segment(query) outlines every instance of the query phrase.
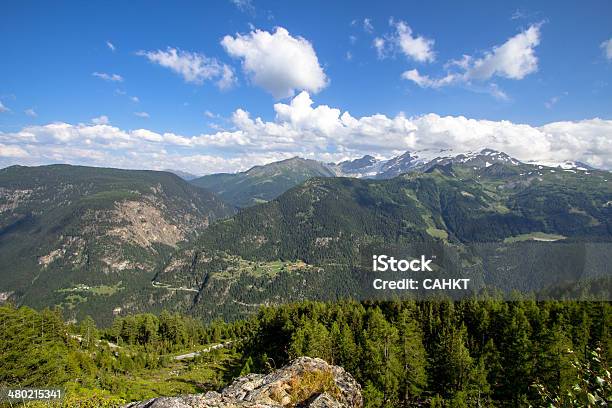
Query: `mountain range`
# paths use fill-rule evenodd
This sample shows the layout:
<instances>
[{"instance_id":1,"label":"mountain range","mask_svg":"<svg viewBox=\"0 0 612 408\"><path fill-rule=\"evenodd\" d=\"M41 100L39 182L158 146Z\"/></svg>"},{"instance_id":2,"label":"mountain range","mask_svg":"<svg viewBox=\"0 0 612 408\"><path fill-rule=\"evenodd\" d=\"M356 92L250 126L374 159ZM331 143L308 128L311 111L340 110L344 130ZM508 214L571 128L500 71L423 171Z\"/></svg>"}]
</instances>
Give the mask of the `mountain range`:
<instances>
[{"instance_id":1,"label":"mountain range","mask_svg":"<svg viewBox=\"0 0 612 408\"><path fill-rule=\"evenodd\" d=\"M489 149L483 149L479 151L457 154L446 150L407 152L390 159L378 159L368 154L361 158L335 163L328 163L296 157L260 166L256 166L244 172L212 174L189 180L194 184L214 192L227 202L239 208L247 207L272 200L290 188L314 177L345 177L375 179L390 179L409 172L423 172L436 165L461 164L478 169L485 168L497 163L518 166L527 164L515 159L504 153ZM543 166L575 171L588 171L596 169L581 162L555 163L555 166ZM530 162L537 169L542 166Z\"/></svg>"},{"instance_id":2,"label":"mountain range","mask_svg":"<svg viewBox=\"0 0 612 408\"><path fill-rule=\"evenodd\" d=\"M187 312L210 319L243 317L263 305L304 299L375 298L382 295L371 290L371 254L398 251L435 256L435 271L470 277L481 287L530 291L549 290L576 279L594 280L609 277L612 253L612 185L609 171L555 167L523 163L501 152L486 149L476 153L426 160L410 152L388 161L380 161L370 156L333 165L297 158L256 167L242 173L205 176L188 182L168 172L121 170L62 165L32 167L14 166L0 170L0 299L35 306L59 306L78 320L88 313L104 324L118 314L168 309Z\"/></svg>"}]
</instances>

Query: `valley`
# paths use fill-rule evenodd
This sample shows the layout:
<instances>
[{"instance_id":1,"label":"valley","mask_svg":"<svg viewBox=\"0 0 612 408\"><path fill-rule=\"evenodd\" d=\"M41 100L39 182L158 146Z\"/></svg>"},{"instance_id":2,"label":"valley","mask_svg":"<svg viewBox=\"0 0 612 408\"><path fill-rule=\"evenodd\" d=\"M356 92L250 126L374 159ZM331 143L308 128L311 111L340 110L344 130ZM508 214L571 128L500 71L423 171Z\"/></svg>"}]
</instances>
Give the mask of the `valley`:
<instances>
[{"instance_id":1,"label":"valley","mask_svg":"<svg viewBox=\"0 0 612 408\"><path fill-rule=\"evenodd\" d=\"M607 293L612 238L612 185L609 172L592 169L554 168L520 162L502 153L486 149L477 154L435 158L425 162L408 153L385 163L385 172L398 167L408 172L392 178L364 170L379 162L372 158L331 165L303 159L291 159L232 175L209 176L207 183L212 192L193 185L202 184L202 179L194 179L191 184L169 173L87 168L69 166L11 167L0 171L1 202L0 267L2 299L36 307L59 306L76 321L90 315L100 322L109 322L116 315L169 309L199 316L207 320L243 318L253 313L260 306L303 300L377 299L391 295L378 293L372 287L371 254L398 251L411 255L435 255L434 271L458 278L471 278L475 292L494 289L506 294L516 289L523 293L546 291L568 280L582 281L588 289L593 282L607 282L586 292ZM367 177L338 177L336 173L360 170ZM220 185L232 190L233 204L225 203ZM236 214L237 199L246 206ZM220 176L218 184L208 183Z\"/></svg>"}]
</instances>

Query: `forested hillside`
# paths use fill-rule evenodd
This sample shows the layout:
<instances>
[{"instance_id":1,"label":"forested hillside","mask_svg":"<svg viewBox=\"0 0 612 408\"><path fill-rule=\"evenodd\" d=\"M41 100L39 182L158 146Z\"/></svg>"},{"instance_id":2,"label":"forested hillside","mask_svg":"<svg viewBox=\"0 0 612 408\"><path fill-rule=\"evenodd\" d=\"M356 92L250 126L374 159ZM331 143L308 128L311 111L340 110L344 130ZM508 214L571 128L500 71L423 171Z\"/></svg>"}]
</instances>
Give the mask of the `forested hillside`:
<instances>
[{"instance_id":1,"label":"forested hillside","mask_svg":"<svg viewBox=\"0 0 612 408\"><path fill-rule=\"evenodd\" d=\"M111 319L114 308L141 310L152 292L150 281L158 264L182 243L197 236L214 220L232 214L232 209L211 192L192 186L173 174L163 172L122 170L61 165L35 167L14 166L0 170L0 300L12 299L20 303L38 306L60 305L69 313L82 318L86 312L101 318Z\"/></svg>"},{"instance_id":2,"label":"forested hillside","mask_svg":"<svg viewBox=\"0 0 612 408\"><path fill-rule=\"evenodd\" d=\"M571 286L571 282L584 280L586 293L594 291L605 298L609 295L612 234L612 186L607 172L568 172L528 165L498 164L480 167L449 163L388 180L369 180L345 178L319 178L309 180L268 203L243 210L233 217L215 224L193 244L174 254L154 279L170 287L184 286L198 291L193 297L174 297L193 313L209 317L246 315L259 305L306 299L375 298L381 294L371 290L371 254L392 252L399 247L409 256L436 255L435 268L451 276L470 276L480 289L486 287L509 291L559 293L555 285Z\"/></svg>"},{"instance_id":3,"label":"forested hillside","mask_svg":"<svg viewBox=\"0 0 612 408\"><path fill-rule=\"evenodd\" d=\"M244 172L213 174L191 180L192 184L208 189L216 193L227 202L239 208L247 207L272 200L287 190L313 177L332 177L336 174L325 164L311 160L296 157L262 166L256 166Z\"/></svg>"},{"instance_id":4,"label":"forested hillside","mask_svg":"<svg viewBox=\"0 0 612 408\"><path fill-rule=\"evenodd\" d=\"M0 385L23 386L65 386L73 407L87 400L93 406L116 406L125 401L219 389L238 376L254 372L267 372L280 367L293 358L304 355L321 358L332 364L344 367L362 386L366 407L464 407L569 406L605 406L604 401L612 397L610 366L612 311L608 302L537 302L526 300L506 302L489 298L481 300L420 302L376 302L304 303L264 308L248 320L227 324L218 322L205 326L193 319L167 313L158 316L146 314L116 318L110 328L98 329L89 318L77 326L63 323L59 312L37 312L27 308L0 307L0 367ZM177 355L206 349L207 345L221 343L228 345L188 360L176 360Z\"/></svg>"}]
</instances>

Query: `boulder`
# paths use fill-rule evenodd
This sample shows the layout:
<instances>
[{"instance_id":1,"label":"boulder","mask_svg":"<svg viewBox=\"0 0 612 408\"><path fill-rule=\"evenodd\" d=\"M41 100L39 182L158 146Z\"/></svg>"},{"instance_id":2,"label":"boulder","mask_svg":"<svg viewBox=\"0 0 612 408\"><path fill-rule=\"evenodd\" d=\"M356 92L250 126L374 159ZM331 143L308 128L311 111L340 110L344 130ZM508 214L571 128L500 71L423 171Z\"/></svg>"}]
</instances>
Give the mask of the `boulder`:
<instances>
[{"instance_id":1,"label":"boulder","mask_svg":"<svg viewBox=\"0 0 612 408\"><path fill-rule=\"evenodd\" d=\"M340 367L330 365L320 358L300 357L287 365L266 375L260 374L251 374L237 379L229 386L219 392L209 392L205 394L189 395L174 397L161 397L129 404L124 408L273 408L296 407L327 408L363 408L363 402L360 386L349 373Z\"/></svg>"}]
</instances>

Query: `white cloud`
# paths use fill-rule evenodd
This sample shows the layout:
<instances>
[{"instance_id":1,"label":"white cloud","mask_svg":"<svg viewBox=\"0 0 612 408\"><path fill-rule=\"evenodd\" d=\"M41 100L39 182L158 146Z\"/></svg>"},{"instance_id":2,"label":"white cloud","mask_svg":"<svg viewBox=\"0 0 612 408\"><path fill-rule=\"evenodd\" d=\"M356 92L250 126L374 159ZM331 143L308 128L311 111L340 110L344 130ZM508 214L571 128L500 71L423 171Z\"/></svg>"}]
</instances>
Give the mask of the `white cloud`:
<instances>
[{"instance_id":1,"label":"white cloud","mask_svg":"<svg viewBox=\"0 0 612 408\"><path fill-rule=\"evenodd\" d=\"M253 83L263 88L277 98L283 98L293 96L297 90L305 90L316 93L323 89L328 83L327 78L320 64L311 43L302 37L292 37L285 28L277 27L275 33L259 30L253 31L246 35L237 34L233 37L229 35L225 36L221 42L227 53L233 57L241 59L244 72L248 75Z\"/></svg>"},{"instance_id":2,"label":"white cloud","mask_svg":"<svg viewBox=\"0 0 612 408\"><path fill-rule=\"evenodd\" d=\"M116 49L116 48L113 43L109 42L111 41L106 41L106 44L109 49L114 52Z\"/></svg>"},{"instance_id":3,"label":"white cloud","mask_svg":"<svg viewBox=\"0 0 612 408\"><path fill-rule=\"evenodd\" d=\"M538 69L538 60L535 54L535 48L540 42L540 25L532 25L526 30L516 35L508 40L500 46L495 47L481 58L474 60L471 64L468 59L468 66L466 74L469 79L484 80L488 79L496 75L507 78L520 80L529 74L536 72Z\"/></svg>"},{"instance_id":4,"label":"white cloud","mask_svg":"<svg viewBox=\"0 0 612 408\"><path fill-rule=\"evenodd\" d=\"M23 112L28 116L33 117L37 117L38 115L33 108L28 108L30 109L27 109Z\"/></svg>"},{"instance_id":5,"label":"white cloud","mask_svg":"<svg viewBox=\"0 0 612 408\"><path fill-rule=\"evenodd\" d=\"M395 25L397 33L396 40L400 49L405 56L419 62L433 62L435 59L435 54L433 50L434 40L426 38L422 36L412 36L412 30L404 21L398 21Z\"/></svg>"},{"instance_id":6,"label":"white cloud","mask_svg":"<svg viewBox=\"0 0 612 408\"><path fill-rule=\"evenodd\" d=\"M435 79L430 78L428 75L423 75L419 73L417 69L414 69L403 72L401 76L404 79L412 81L422 88L439 88L455 82L455 76L451 74L441 78Z\"/></svg>"},{"instance_id":7,"label":"white cloud","mask_svg":"<svg viewBox=\"0 0 612 408\"><path fill-rule=\"evenodd\" d=\"M231 3L235 6L241 11L244 12L248 12L252 13L255 9L253 5L251 0L230 0Z\"/></svg>"},{"instance_id":8,"label":"white cloud","mask_svg":"<svg viewBox=\"0 0 612 408\"><path fill-rule=\"evenodd\" d=\"M96 117L91 119L91 122L96 125L106 125L109 123L109 119L108 116L104 115L100 115L102 116Z\"/></svg>"},{"instance_id":9,"label":"white cloud","mask_svg":"<svg viewBox=\"0 0 612 408\"><path fill-rule=\"evenodd\" d=\"M373 41L373 45L377 52L377 55L379 59L383 59L386 55L385 48L386 43L385 39L384 39L380 37L376 37Z\"/></svg>"},{"instance_id":10,"label":"white cloud","mask_svg":"<svg viewBox=\"0 0 612 408\"><path fill-rule=\"evenodd\" d=\"M435 41L420 35L414 35L410 26L404 21L397 21L390 19L389 23L395 31L382 37L375 37L373 44L377 52L378 57L382 59L388 56L399 52L409 59L422 63L435 61L435 56L434 47Z\"/></svg>"},{"instance_id":11,"label":"white cloud","mask_svg":"<svg viewBox=\"0 0 612 408\"><path fill-rule=\"evenodd\" d=\"M11 110L7 107L0 101L0 113L4 112L8 112Z\"/></svg>"},{"instance_id":12,"label":"white cloud","mask_svg":"<svg viewBox=\"0 0 612 408\"><path fill-rule=\"evenodd\" d=\"M134 115L141 118L149 118L150 116L147 112L141 111L143 112L134 112Z\"/></svg>"},{"instance_id":13,"label":"white cloud","mask_svg":"<svg viewBox=\"0 0 612 408\"><path fill-rule=\"evenodd\" d=\"M553 96L547 101L544 104L547 109L552 109L555 104L559 101L559 97L557 96Z\"/></svg>"},{"instance_id":14,"label":"white cloud","mask_svg":"<svg viewBox=\"0 0 612 408\"><path fill-rule=\"evenodd\" d=\"M136 54L146 57L150 61L170 69L181 76L185 82L200 85L209 80L216 81L217 86L221 89L226 89L232 86L236 82L232 68L226 64L220 62L216 59L207 57L203 54L181 50L169 47L166 51L159 50L153 51L140 51Z\"/></svg>"},{"instance_id":15,"label":"white cloud","mask_svg":"<svg viewBox=\"0 0 612 408\"><path fill-rule=\"evenodd\" d=\"M228 65L224 64L222 68L221 78L217 82L217 86L221 89L228 89L234 85L236 81L233 69Z\"/></svg>"},{"instance_id":16,"label":"white cloud","mask_svg":"<svg viewBox=\"0 0 612 408\"><path fill-rule=\"evenodd\" d=\"M106 81L113 82L123 82L124 78L117 74L110 74L97 72L93 72L92 75Z\"/></svg>"},{"instance_id":17,"label":"white cloud","mask_svg":"<svg viewBox=\"0 0 612 408\"><path fill-rule=\"evenodd\" d=\"M601 43L600 47L603 49L605 57L609 60L612 60L612 38L609 39Z\"/></svg>"},{"instance_id":18,"label":"white cloud","mask_svg":"<svg viewBox=\"0 0 612 408\"><path fill-rule=\"evenodd\" d=\"M363 27L366 32L371 33L374 31L374 28L371 22L371 19L369 18L364 18L363 23Z\"/></svg>"},{"instance_id":19,"label":"white cloud","mask_svg":"<svg viewBox=\"0 0 612 408\"><path fill-rule=\"evenodd\" d=\"M554 96L552 97L547 101L544 104L547 109L551 109L564 97L568 95L568 92L566 91L559 95Z\"/></svg>"},{"instance_id":20,"label":"white cloud","mask_svg":"<svg viewBox=\"0 0 612 408\"><path fill-rule=\"evenodd\" d=\"M436 114L408 117L401 113L393 117L380 114L354 118L349 112L325 105L315 105L307 92L302 92L287 103L274 104L275 118L269 121L258 117L253 118L247 111L238 108L232 115L230 128L189 136L170 132L160 133L146 129L124 130L109 124L108 118L101 117L89 124L52 123L42 126L28 126L17 132L0 133L0 157L0 165L19 164L42 164L54 162L133 168L175 168L197 174L243 170L252 166L298 155L328 162L358 157L365 154L389 157L406 151L450 149L458 153L489 147L503 151L522 160L562 161L577 160L612 170L612 120L594 119L550 123L539 127L507 121L496 121L469 119L462 116L440 116Z\"/></svg>"},{"instance_id":21,"label":"white cloud","mask_svg":"<svg viewBox=\"0 0 612 408\"><path fill-rule=\"evenodd\" d=\"M140 101L140 99L136 96L132 96L128 95L126 91L119 89L115 89L114 93L117 95L121 96L125 96L131 100L129 101L131 101L135 103L139 103Z\"/></svg>"},{"instance_id":22,"label":"white cloud","mask_svg":"<svg viewBox=\"0 0 612 408\"><path fill-rule=\"evenodd\" d=\"M5 145L0 143L0 158L2 157L17 158L24 158L28 157L28 153L22 148L18 146L10 145Z\"/></svg>"},{"instance_id":23,"label":"white cloud","mask_svg":"<svg viewBox=\"0 0 612 408\"><path fill-rule=\"evenodd\" d=\"M526 17L526 13L523 11L519 9L518 9L514 11L510 18L511 20L515 20L522 19Z\"/></svg>"},{"instance_id":24,"label":"white cloud","mask_svg":"<svg viewBox=\"0 0 612 408\"><path fill-rule=\"evenodd\" d=\"M488 93L495 98L499 100L506 101L510 100L509 96L501 89L499 87L496 83L490 83L486 91Z\"/></svg>"},{"instance_id":25,"label":"white cloud","mask_svg":"<svg viewBox=\"0 0 612 408\"><path fill-rule=\"evenodd\" d=\"M402 74L402 78L413 82L422 88L437 88L458 83L471 84L475 82L485 82L490 80L494 77L499 77L516 80L520 80L538 70L538 60L534 49L540 42L540 24L532 26L507 40L506 42L487 51L479 59L466 54L459 60L452 60L445 64L447 72L444 76L437 78L432 78L427 75L422 74L416 69L407 70ZM499 99L507 100L508 96L495 84L490 84L487 92Z\"/></svg>"},{"instance_id":26,"label":"white cloud","mask_svg":"<svg viewBox=\"0 0 612 408\"><path fill-rule=\"evenodd\" d=\"M215 118L219 116L209 110L206 110L204 113L205 116L212 119L213 118Z\"/></svg>"}]
</instances>

